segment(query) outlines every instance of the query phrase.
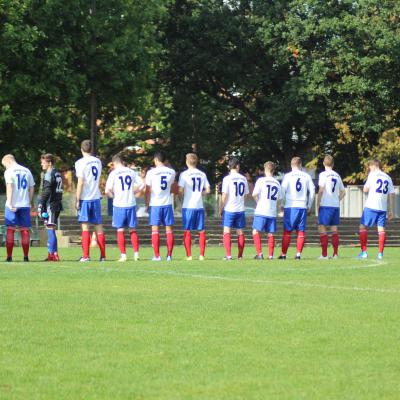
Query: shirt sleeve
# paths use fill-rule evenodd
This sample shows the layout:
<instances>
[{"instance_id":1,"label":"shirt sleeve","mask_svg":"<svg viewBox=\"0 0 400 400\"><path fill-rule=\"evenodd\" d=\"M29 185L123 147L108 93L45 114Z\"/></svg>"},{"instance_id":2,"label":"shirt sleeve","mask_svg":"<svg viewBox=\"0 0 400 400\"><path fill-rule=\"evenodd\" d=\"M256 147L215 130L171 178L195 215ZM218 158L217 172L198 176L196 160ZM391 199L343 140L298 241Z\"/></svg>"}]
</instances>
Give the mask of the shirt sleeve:
<instances>
[{"instance_id":1,"label":"shirt sleeve","mask_svg":"<svg viewBox=\"0 0 400 400\"><path fill-rule=\"evenodd\" d=\"M83 169L81 165L81 163L77 162L75 164L75 169L76 175L78 178L82 178L84 177L83 173Z\"/></svg>"},{"instance_id":2,"label":"shirt sleeve","mask_svg":"<svg viewBox=\"0 0 400 400\"><path fill-rule=\"evenodd\" d=\"M256 182L256 183L253 190L252 196L256 196L260 194L260 180L259 178Z\"/></svg>"},{"instance_id":3,"label":"shirt sleeve","mask_svg":"<svg viewBox=\"0 0 400 400\"><path fill-rule=\"evenodd\" d=\"M245 193L243 194L249 194L249 187L247 179L245 181Z\"/></svg>"},{"instance_id":4,"label":"shirt sleeve","mask_svg":"<svg viewBox=\"0 0 400 400\"><path fill-rule=\"evenodd\" d=\"M225 178L224 177L222 184L222 191L220 192L228 194L229 188L229 184L227 179Z\"/></svg>"},{"instance_id":5,"label":"shirt sleeve","mask_svg":"<svg viewBox=\"0 0 400 400\"><path fill-rule=\"evenodd\" d=\"M341 191L345 189L342 179L340 177L339 182L339 190Z\"/></svg>"},{"instance_id":6,"label":"shirt sleeve","mask_svg":"<svg viewBox=\"0 0 400 400\"><path fill-rule=\"evenodd\" d=\"M314 200L315 194L315 186L311 178L312 177L309 177L308 182L309 195L308 204L308 208L311 208Z\"/></svg>"},{"instance_id":7,"label":"shirt sleeve","mask_svg":"<svg viewBox=\"0 0 400 400\"><path fill-rule=\"evenodd\" d=\"M182 172L179 177L178 186L182 188L184 187L184 172Z\"/></svg>"},{"instance_id":8,"label":"shirt sleeve","mask_svg":"<svg viewBox=\"0 0 400 400\"><path fill-rule=\"evenodd\" d=\"M205 174L205 179L204 188L210 188L210 185L207 177Z\"/></svg>"},{"instance_id":9,"label":"shirt sleeve","mask_svg":"<svg viewBox=\"0 0 400 400\"><path fill-rule=\"evenodd\" d=\"M152 174L150 169L146 174L145 181L145 183L147 186L151 186L152 182Z\"/></svg>"},{"instance_id":10,"label":"shirt sleeve","mask_svg":"<svg viewBox=\"0 0 400 400\"><path fill-rule=\"evenodd\" d=\"M114 182L113 175L115 175L111 172L108 177L106 182L105 191L106 193L112 191L113 189Z\"/></svg>"},{"instance_id":11,"label":"shirt sleeve","mask_svg":"<svg viewBox=\"0 0 400 400\"><path fill-rule=\"evenodd\" d=\"M326 184L326 179L325 174L321 173L319 176L319 179L318 186L324 188Z\"/></svg>"},{"instance_id":12,"label":"shirt sleeve","mask_svg":"<svg viewBox=\"0 0 400 400\"><path fill-rule=\"evenodd\" d=\"M365 181L364 188L365 188L369 189L371 185L371 181L370 176L369 174L366 183Z\"/></svg>"},{"instance_id":13,"label":"shirt sleeve","mask_svg":"<svg viewBox=\"0 0 400 400\"><path fill-rule=\"evenodd\" d=\"M12 174L9 173L11 172L6 170L4 174L5 182L7 184L11 184L13 183L13 179Z\"/></svg>"},{"instance_id":14,"label":"shirt sleeve","mask_svg":"<svg viewBox=\"0 0 400 400\"><path fill-rule=\"evenodd\" d=\"M388 193L390 194L394 194L395 192L395 191L391 177L390 179L389 177Z\"/></svg>"}]
</instances>

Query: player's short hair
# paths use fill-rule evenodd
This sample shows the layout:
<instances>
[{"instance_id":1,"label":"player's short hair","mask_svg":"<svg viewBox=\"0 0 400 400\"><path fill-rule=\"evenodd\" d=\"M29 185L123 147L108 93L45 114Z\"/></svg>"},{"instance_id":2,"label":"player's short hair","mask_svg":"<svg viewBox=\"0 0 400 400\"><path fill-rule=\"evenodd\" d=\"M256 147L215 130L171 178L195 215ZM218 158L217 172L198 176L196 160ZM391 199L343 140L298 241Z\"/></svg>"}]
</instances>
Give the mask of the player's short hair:
<instances>
[{"instance_id":1,"label":"player's short hair","mask_svg":"<svg viewBox=\"0 0 400 400\"><path fill-rule=\"evenodd\" d=\"M272 161L268 161L264 163L264 170L268 170L271 174L274 173L275 169L275 165Z\"/></svg>"},{"instance_id":2,"label":"player's short hair","mask_svg":"<svg viewBox=\"0 0 400 400\"><path fill-rule=\"evenodd\" d=\"M47 154L42 154L41 156L41 160L45 160L45 161L50 163L54 165L56 161L56 160L55 156L50 153L45 153Z\"/></svg>"},{"instance_id":3,"label":"player's short hair","mask_svg":"<svg viewBox=\"0 0 400 400\"><path fill-rule=\"evenodd\" d=\"M9 161L14 161L14 162L16 161L14 156L11 154L6 154L2 159L2 164L4 164L4 162L8 160Z\"/></svg>"},{"instance_id":4,"label":"player's short hair","mask_svg":"<svg viewBox=\"0 0 400 400\"><path fill-rule=\"evenodd\" d=\"M334 165L334 160L332 156L330 155L325 155L323 162L324 165L328 167L333 167Z\"/></svg>"},{"instance_id":5,"label":"player's short hair","mask_svg":"<svg viewBox=\"0 0 400 400\"><path fill-rule=\"evenodd\" d=\"M378 159L373 159L368 162L368 166L374 166L380 169L381 167L381 161Z\"/></svg>"},{"instance_id":6,"label":"player's short hair","mask_svg":"<svg viewBox=\"0 0 400 400\"><path fill-rule=\"evenodd\" d=\"M296 156L291 159L291 166L300 167L302 166L302 161L300 157Z\"/></svg>"},{"instance_id":7,"label":"player's short hair","mask_svg":"<svg viewBox=\"0 0 400 400\"><path fill-rule=\"evenodd\" d=\"M230 170L235 169L240 165L240 163L238 159L236 158L231 158L228 163L228 167Z\"/></svg>"},{"instance_id":8,"label":"player's short hair","mask_svg":"<svg viewBox=\"0 0 400 400\"><path fill-rule=\"evenodd\" d=\"M81 146L81 150L86 153L91 153L92 149L92 144L91 140L87 139L83 141L82 140Z\"/></svg>"},{"instance_id":9,"label":"player's short hair","mask_svg":"<svg viewBox=\"0 0 400 400\"><path fill-rule=\"evenodd\" d=\"M153 158L157 160L162 163L166 163L165 162L167 159L166 153L163 151L158 151L155 153Z\"/></svg>"},{"instance_id":10,"label":"player's short hair","mask_svg":"<svg viewBox=\"0 0 400 400\"><path fill-rule=\"evenodd\" d=\"M187 154L186 155L186 160L188 164L192 166L196 166L198 162L198 156L194 153L189 153Z\"/></svg>"},{"instance_id":11,"label":"player's short hair","mask_svg":"<svg viewBox=\"0 0 400 400\"><path fill-rule=\"evenodd\" d=\"M112 157L112 161L113 163L117 162L118 163L125 164L125 163L121 155L121 154L118 153L116 154Z\"/></svg>"}]
</instances>

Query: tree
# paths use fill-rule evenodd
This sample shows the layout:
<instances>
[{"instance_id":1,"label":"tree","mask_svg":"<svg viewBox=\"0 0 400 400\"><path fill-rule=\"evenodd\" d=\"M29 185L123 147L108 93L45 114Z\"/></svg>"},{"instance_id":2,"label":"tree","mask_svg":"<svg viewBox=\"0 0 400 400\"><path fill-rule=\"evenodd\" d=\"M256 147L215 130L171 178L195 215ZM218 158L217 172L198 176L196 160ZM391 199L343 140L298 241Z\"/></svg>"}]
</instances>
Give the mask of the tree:
<instances>
[{"instance_id":1,"label":"tree","mask_svg":"<svg viewBox=\"0 0 400 400\"><path fill-rule=\"evenodd\" d=\"M96 14L91 13L88 2L80 0L63 1L59 0L39 1L27 0L13 1L9 0L2 3L0 34L0 78L1 82L0 97L0 113L1 147L4 152L14 152L19 159L29 164L36 163L40 152L50 151L60 156L63 162L69 166L79 154L79 142L88 135L90 104L91 93L95 92L98 104L98 116L104 131L121 118L135 119L137 115L143 114L147 106L158 58L157 21L162 15L164 6L162 1L151 0L144 2L137 0L97 0Z\"/></svg>"}]
</instances>

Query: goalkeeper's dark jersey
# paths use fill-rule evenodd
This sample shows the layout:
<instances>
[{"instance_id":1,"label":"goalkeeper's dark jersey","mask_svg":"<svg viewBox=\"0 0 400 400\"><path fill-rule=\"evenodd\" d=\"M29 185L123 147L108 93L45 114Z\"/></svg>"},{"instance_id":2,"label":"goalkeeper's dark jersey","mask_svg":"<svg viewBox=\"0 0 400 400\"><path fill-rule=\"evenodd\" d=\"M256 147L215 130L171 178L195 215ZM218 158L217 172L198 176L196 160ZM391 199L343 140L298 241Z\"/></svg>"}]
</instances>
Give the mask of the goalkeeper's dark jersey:
<instances>
[{"instance_id":1,"label":"goalkeeper's dark jersey","mask_svg":"<svg viewBox=\"0 0 400 400\"><path fill-rule=\"evenodd\" d=\"M39 200L39 204L44 208L49 207L54 210L61 210L62 208L63 184L63 180L60 172L53 168L50 172L46 172L44 176L43 183L42 192Z\"/></svg>"}]
</instances>

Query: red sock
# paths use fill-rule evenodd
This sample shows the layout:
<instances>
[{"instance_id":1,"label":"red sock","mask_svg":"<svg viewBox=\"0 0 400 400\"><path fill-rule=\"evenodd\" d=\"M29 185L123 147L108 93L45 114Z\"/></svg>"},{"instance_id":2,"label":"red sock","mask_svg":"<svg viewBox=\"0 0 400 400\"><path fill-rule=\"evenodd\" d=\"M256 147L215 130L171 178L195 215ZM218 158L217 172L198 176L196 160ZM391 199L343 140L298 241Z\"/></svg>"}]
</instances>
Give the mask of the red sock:
<instances>
[{"instance_id":1,"label":"red sock","mask_svg":"<svg viewBox=\"0 0 400 400\"><path fill-rule=\"evenodd\" d=\"M89 252L91 239L90 236L90 232L88 231L82 231L81 237L83 254L83 258L89 258Z\"/></svg>"},{"instance_id":2,"label":"red sock","mask_svg":"<svg viewBox=\"0 0 400 400\"><path fill-rule=\"evenodd\" d=\"M379 233L378 231L379 243L379 252L382 253L383 253L385 245L386 237L386 233L384 231L380 231Z\"/></svg>"},{"instance_id":3,"label":"red sock","mask_svg":"<svg viewBox=\"0 0 400 400\"><path fill-rule=\"evenodd\" d=\"M130 231L130 238L132 247L134 252L138 252L139 250L139 238L136 230L132 230L134 231Z\"/></svg>"},{"instance_id":4,"label":"red sock","mask_svg":"<svg viewBox=\"0 0 400 400\"><path fill-rule=\"evenodd\" d=\"M117 241L119 249L121 254L126 254L126 250L125 235L124 231L117 231Z\"/></svg>"},{"instance_id":5,"label":"red sock","mask_svg":"<svg viewBox=\"0 0 400 400\"><path fill-rule=\"evenodd\" d=\"M327 233L321 233L320 236L320 242L322 250L322 255L323 257L327 257L328 253L328 237Z\"/></svg>"},{"instance_id":6,"label":"red sock","mask_svg":"<svg viewBox=\"0 0 400 400\"><path fill-rule=\"evenodd\" d=\"M239 235L238 236L238 258L241 258L243 255L244 248L245 246L245 235L243 234Z\"/></svg>"},{"instance_id":7,"label":"red sock","mask_svg":"<svg viewBox=\"0 0 400 400\"><path fill-rule=\"evenodd\" d=\"M167 254L168 256L172 256L172 254L174 246L174 236L173 231L169 231L166 233L167 247Z\"/></svg>"},{"instance_id":8,"label":"red sock","mask_svg":"<svg viewBox=\"0 0 400 400\"><path fill-rule=\"evenodd\" d=\"M269 233L268 236L268 253L269 257L273 257L274 253L275 242L275 238L273 234L271 233Z\"/></svg>"},{"instance_id":9,"label":"red sock","mask_svg":"<svg viewBox=\"0 0 400 400\"><path fill-rule=\"evenodd\" d=\"M183 237L184 241L184 245L186 253L186 256L189 257L191 256L191 247L192 243L191 232L185 229Z\"/></svg>"},{"instance_id":10,"label":"red sock","mask_svg":"<svg viewBox=\"0 0 400 400\"><path fill-rule=\"evenodd\" d=\"M106 244L104 232L102 232L97 234L97 240L100 250L101 258L105 258L106 256L105 252L106 246Z\"/></svg>"},{"instance_id":11,"label":"red sock","mask_svg":"<svg viewBox=\"0 0 400 400\"><path fill-rule=\"evenodd\" d=\"M20 231L21 239L21 243L23 251L24 256L27 257L29 253L30 237L30 235L29 230L24 229Z\"/></svg>"},{"instance_id":12,"label":"red sock","mask_svg":"<svg viewBox=\"0 0 400 400\"><path fill-rule=\"evenodd\" d=\"M223 241L225 249L225 252L227 257L231 257L231 234L229 233L224 233L223 237Z\"/></svg>"},{"instance_id":13,"label":"red sock","mask_svg":"<svg viewBox=\"0 0 400 400\"><path fill-rule=\"evenodd\" d=\"M282 248L281 253L282 255L286 255L291 241L291 232L284 230L284 232L282 238Z\"/></svg>"},{"instance_id":14,"label":"red sock","mask_svg":"<svg viewBox=\"0 0 400 400\"><path fill-rule=\"evenodd\" d=\"M160 250L159 252L160 244L160 236L158 231L153 231L152 234L152 245L155 257L157 257L157 259L160 255Z\"/></svg>"},{"instance_id":15,"label":"red sock","mask_svg":"<svg viewBox=\"0 0 400 400\"><path fill-rule=\"evenodd\" d=\"M261 236L259 232L253 234L253 240L257 256L262 254L262 247Z\"/></svg>"},{"instance_id":16,"label":"red sock","mask_svg":"<svg viewBox=\"0 0 400 400\"><path fill-rule=\"evenodd\" d=\"M368 234L367 230L363 229L364 230L360 230L359 233L360 246L362 251L366 251L367 250L367 246Z\"/></svg>"},{"instance_id":17,"label":"red sock","mask_svg":"<svg viewBox=\"0 0 400 400\"><path fill-rule=\"evenodd\" d=\"M332 242L333 250L333 254L334 256L338 254L339 240L339 234L338 232L334 232L333 231L331 240Z\"/></svg>"},{"instance_id":18,"label":"red sock","mask_svg":"<svg viewBox=\"0 0 400 400\"><path fill-rule=\"evenodd\" d=\"M7 253L7 257L12 257L12 255L14 244L14 239L15 229L8 227L7 226L6 235L6 243Z\"/></svg>"},{"instance_id":19,"label":"red sock","mask_svg":"<svg viewBox=\"0 0 400 400\"><path fill-rule=\"evenodd\" d=\"M302 253L304 247L305 239L305 233L302 231L298 231L297 234L297 241L296 245L297 251L298 253Z\"/></svg>"},{"instance_id":20,"label":"red sock","mask_svg":"<svg viewBox=\"0 0 400 400\"><path fill-rule=\"evenodd\" d=\"M206 233L203 231L199 233L199 239L200 255L203 256L205 255L206 241Z\"/></svg>"}]
</instances>

